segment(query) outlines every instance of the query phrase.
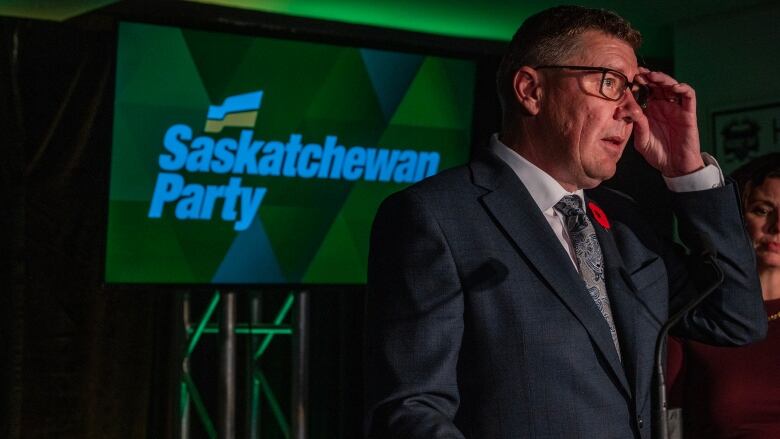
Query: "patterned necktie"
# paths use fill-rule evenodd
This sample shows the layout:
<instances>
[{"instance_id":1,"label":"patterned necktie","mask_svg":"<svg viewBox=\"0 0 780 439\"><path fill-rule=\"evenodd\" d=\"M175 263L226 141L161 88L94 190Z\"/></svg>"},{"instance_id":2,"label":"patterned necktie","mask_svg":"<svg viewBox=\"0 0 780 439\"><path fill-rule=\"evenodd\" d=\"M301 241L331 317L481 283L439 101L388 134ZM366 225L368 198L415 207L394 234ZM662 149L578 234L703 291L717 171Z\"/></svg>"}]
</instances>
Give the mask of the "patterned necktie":
<instances>
[{"instance_id":1,"label":"patterned necktie","mask_svg":"<svg viewBox=\"0 0 780 439\"><path fill-rule=\"evenodd\" d=\"M594 227L581 207L581 198L574 195L566 195L553 207L565 216L565 223L576 254L576 258L580 273L585 283L586 288L596 305L608 324L613 342L620 358L620 347L612 315L609 299L606 292L603 258Z\"/></svg>"}]
</instances>

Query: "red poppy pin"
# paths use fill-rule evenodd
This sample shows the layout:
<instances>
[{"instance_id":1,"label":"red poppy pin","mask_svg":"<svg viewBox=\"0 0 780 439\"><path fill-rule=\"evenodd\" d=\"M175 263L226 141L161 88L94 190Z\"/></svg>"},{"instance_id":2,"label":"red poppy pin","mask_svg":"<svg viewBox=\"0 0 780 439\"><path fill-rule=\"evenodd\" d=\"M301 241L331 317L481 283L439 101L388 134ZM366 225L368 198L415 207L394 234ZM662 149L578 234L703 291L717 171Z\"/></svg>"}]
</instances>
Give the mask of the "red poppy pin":
<instances>
[{"instance_id":1,"label":"red poppy pin","mask_svg":"<svg viewBox=\"0 0 780 439\"><path fill-rule=\"evenodd\" d=\"M596 204L592 201L589 201L588 205L588 209L591 211L594 218L600 225L606 229L610 229L610 224L604 211Z\"/></svg>"}]
</instances>

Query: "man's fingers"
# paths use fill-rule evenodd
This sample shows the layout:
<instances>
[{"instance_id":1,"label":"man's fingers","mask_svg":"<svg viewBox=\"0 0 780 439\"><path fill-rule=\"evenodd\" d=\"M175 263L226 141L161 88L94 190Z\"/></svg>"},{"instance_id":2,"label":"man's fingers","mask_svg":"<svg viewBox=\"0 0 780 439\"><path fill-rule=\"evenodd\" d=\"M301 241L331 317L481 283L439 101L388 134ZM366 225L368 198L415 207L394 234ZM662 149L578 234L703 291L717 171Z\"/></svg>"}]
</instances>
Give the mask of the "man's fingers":
<instances>
[{"instance_id":1,"label":"man's fingers","mask_svg":"<svg viewBox=\"0 0 780 439\"><path fill-rule=\"evenodd\" d=\"M690 85L683 83L676 83L669 85L661 85L657 84L649 84L648 86L650 90L649 100L654 101L661 101L676 104L681 106L686 110L691 110L695 108L695 91Z\"/></svg>"},{"instance_id":2,"label":"man's fingers","mask_svg":"<svg viewBox=\"0 0 780 439\"><path fill-rule=\"evenodd\" d=\"M650 91L649 100L654 101L660 101L680 105L686 109L695 108L695 94L691 86L683 83L679 83L671 76L665 73L656 71L652 71L643 67L639 67L639 74L635 76L634 81L647 86Z\"/></svg>"},{"instance_id":3,"label":"man's fingers","mask_svg":"<svg viewBox=\"0 0 780 439\"><path fill-rule=\"evenodd\" d=\"M662 72L646 70L645 72L642 72L642 68L640 68L640 73L642 77L646 80L648 84L667 85L672 85L678 83L674 78L667 74Z\"/></svg>"}]
</instances>

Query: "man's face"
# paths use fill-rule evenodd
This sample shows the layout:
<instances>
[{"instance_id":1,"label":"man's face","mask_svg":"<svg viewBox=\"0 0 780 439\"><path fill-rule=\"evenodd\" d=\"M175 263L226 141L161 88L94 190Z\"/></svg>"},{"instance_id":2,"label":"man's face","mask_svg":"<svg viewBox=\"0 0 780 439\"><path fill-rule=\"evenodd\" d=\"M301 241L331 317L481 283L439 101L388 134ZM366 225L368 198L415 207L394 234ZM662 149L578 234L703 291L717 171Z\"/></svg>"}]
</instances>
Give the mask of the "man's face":
<instances>
[{"instance_id":1,"label":"man's face","mask_svg":"<svg viewBox=\"0 0 780 439\"><path fill-rule=\"evenodd\" d=\"M614 175L617 163L631 134L634 119L645 116L629 91L618 101L607 100L599 92L602 73L562 69L550 70L538 70L544 75L542 105L538 115L543 126L542 138L537 140L537 151L544 150L547 157L544 169L568 190L594 187ZM581 35L579 49L575 55L559 64L610 68L622 72L631 82L639 70L633 49L626 42L596 31L587 31Z\"/></svg>"}]
</instances>

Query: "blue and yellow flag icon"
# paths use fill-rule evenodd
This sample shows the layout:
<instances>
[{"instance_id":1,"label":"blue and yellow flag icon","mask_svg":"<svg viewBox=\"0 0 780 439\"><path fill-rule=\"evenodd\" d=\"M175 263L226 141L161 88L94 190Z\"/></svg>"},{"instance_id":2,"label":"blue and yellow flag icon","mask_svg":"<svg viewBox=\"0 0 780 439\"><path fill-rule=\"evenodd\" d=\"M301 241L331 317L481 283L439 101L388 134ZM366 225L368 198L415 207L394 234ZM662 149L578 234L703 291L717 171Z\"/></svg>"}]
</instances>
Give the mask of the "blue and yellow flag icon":
<instances>
[{"instance_id":1,"label":"blue and yellow flag icon","mask_svg":"<svg viewBox=\"0 0 780 439\"><path fill-rule=\"evenodd\" d=\"M224 127L254 127L256 121L257 113L260 107L263 93L261 90L244 94L227 97L224 101L222 105L213 105L209 107L204 131L208 133L216 133L221 132Z\"/></svg>"}]
</instances>

